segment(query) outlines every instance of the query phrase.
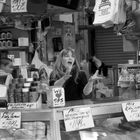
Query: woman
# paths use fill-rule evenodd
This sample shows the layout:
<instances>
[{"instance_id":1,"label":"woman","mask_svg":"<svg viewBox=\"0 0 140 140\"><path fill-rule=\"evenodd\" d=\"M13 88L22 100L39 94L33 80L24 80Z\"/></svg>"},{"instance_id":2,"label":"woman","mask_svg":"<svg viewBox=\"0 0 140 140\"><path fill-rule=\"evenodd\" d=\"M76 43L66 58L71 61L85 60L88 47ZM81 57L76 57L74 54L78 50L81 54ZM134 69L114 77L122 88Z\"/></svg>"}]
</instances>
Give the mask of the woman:
<instances>
[{"instance_id":1,"label":"woman","mask_svg":"<svg viewBox=\"0 0 140 140\"><path fill-rule=\"evenodd\" d=\"M83 95L83 91L84 87L85 86L87 82L87 78L85 72L80 70L79 66L77 62L74 50L70 48L66 48L68 49L63 49L60 53L58 57L54 66L54 68L52 73L50 77L50 85L53 86L60 86L64 87L65 91L65 97L66 101L78 100L82 99Z\"/></svg>"}]
</instances>

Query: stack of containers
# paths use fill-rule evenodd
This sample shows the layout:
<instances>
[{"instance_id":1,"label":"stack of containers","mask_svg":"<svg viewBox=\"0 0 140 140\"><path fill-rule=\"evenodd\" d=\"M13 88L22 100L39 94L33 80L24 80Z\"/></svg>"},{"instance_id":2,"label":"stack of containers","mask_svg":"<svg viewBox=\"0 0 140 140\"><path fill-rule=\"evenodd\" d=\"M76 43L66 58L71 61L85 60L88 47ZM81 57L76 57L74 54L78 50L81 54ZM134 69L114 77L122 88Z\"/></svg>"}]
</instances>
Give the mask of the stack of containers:
<instances>
[{"instance_id":1,"label":"stack of containers","mask_svg":"<svg viewBox=\"0 0 140 140\"><path fill-rule=\"evenodd\" d=\"M11 32L9 30L8 32L4 32L0 33L0 47L13 47L13 43L12 40L13 36Z\"/></svg>"},{"instance_id":2,"label":"stack of containers","mask_svg":"<svg viewBox=\"0 0 140 140\"><path fill-rule=\"evenodd\" d=\"M38 87L39 89L39 81L34 81L33 78L23 79L24 78L20 78L16 79L13 79L10 85L9 84L8 95L8 102L11 103L21 103L36 102L40 95L39 91Z\"/></svg>"}]
</instances>

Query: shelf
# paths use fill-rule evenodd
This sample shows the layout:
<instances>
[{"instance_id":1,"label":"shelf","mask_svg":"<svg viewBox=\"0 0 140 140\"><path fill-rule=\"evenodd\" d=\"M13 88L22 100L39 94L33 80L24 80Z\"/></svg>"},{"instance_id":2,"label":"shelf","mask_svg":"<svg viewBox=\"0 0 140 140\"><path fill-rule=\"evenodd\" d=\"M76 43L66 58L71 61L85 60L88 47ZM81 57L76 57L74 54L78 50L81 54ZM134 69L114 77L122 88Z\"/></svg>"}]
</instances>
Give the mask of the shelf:
<instances>
[{"instance_id":1,"label":"shelf","mask_svg":"<svg viewBox=\"0 0 140 140\"><path fill-rule=\"evenodd\" d=\"M21 51L29 49L28 48L28 46L22 46L20 47L0 47L0 51Z\"/></svg>"},{"instance_id":2,"label":"shelf","mask_svg":"<svg viewBox=\"0 0 140 140\"><path fill-rule=\"evenodd\" d=\"M118 68L125 67L140 67L140 64L118 64Z\"/></svg>"}]
</instances>

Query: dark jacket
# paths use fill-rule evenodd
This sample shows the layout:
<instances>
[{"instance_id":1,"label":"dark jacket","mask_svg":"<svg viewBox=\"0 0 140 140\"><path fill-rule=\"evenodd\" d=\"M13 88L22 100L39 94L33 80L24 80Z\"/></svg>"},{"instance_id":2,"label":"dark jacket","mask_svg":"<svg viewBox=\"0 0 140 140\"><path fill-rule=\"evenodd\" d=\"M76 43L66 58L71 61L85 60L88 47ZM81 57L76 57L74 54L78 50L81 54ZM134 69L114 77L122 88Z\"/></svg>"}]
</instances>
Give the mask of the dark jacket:
<instances>
[{"instance_id":1,"label":"dark jacket","mask_svg":"<svg viewBox=\"0 0 140 140\"><path fill-rule=\"evenodd\" d=\"M83 90L85 86L87 83L87 77L84 71L80 71L78 74L78 77L76 83L73 76L68 79L64 84L63 86L65 91L65 100L67 101L78 100L83 99ZM50 86L53 86L55 82L55 81L59 80L57 78L55 79L50 76Z\"/></svg>"}]
</instances>

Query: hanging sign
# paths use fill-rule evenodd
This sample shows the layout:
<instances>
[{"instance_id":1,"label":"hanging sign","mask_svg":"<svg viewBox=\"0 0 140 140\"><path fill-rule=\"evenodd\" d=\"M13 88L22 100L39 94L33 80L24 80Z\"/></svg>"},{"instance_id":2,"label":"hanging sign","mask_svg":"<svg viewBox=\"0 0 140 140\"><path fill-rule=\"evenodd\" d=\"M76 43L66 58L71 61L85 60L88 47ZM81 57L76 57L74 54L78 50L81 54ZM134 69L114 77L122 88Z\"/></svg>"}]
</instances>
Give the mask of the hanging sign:
<instances>
[{"instance_id":1,"label":"hanging sign","mask_svg":"<svg viewBox=\"0 0 140 140\"><path fill-rule=\"evenodd\" d=\"M135 121L139 121L140 119L140 102L129 102L127 103L123 103L122 106L123 111L126 118L128 122Z\"/></svg>"},{"instance_id":2,"label":"hanging sign","mask_svg":"<svg viewBox=\"0 0 140 140\"><path fill-rule=\"evenodd\" d=\"M94 127L94 124L91 111L90 107L86 107L88 108L73 108L66 110L63 111L64 118L65 128L66 126L66 131L72 131L84 129L90 128Z\"/></svg>"},{"instance_id":3,"label":"hanging sign","mask_svg":"<svg viewBox=\"0 0 140 140\"><path fill-rule=\"evenodd\" d=\"M11 0L11 12L16 13L23 12L27 12L27 0Z\"/></svg>"},{"instance_id":4,"label":"hanging sign","mask_svg":"<svg viewBox=\"0 0 140 140\"><path fill-rule=\"evenodd\" d=\"M11 112L7 111L9 112L2 112L0 115L0 129L4 129L17 128L17 129L20 128L21 124L21 112Z\"/></svg>"},{"instance_id":5,"label":"hanging sign","mask_svg":"<svg viewBox=\"0 0 140 140\"><path fill-rule=\"evenodd\" d=\"M66 48L70 48L68 47L75 49L75 29L74 31L75 27L73 24L65 24L63 28L64 32L63 30L64 45L62 45Z\"/></svg>"},{"instance_id":6,"label":"hanging sign","mask_svg":"<svg viewBox=\"0 0 140 140\"><path fill-rule=\"evenodd\" d=\"M6 0L0 0L0 3L6 3Z\"/></svg>"}]
</instances>

